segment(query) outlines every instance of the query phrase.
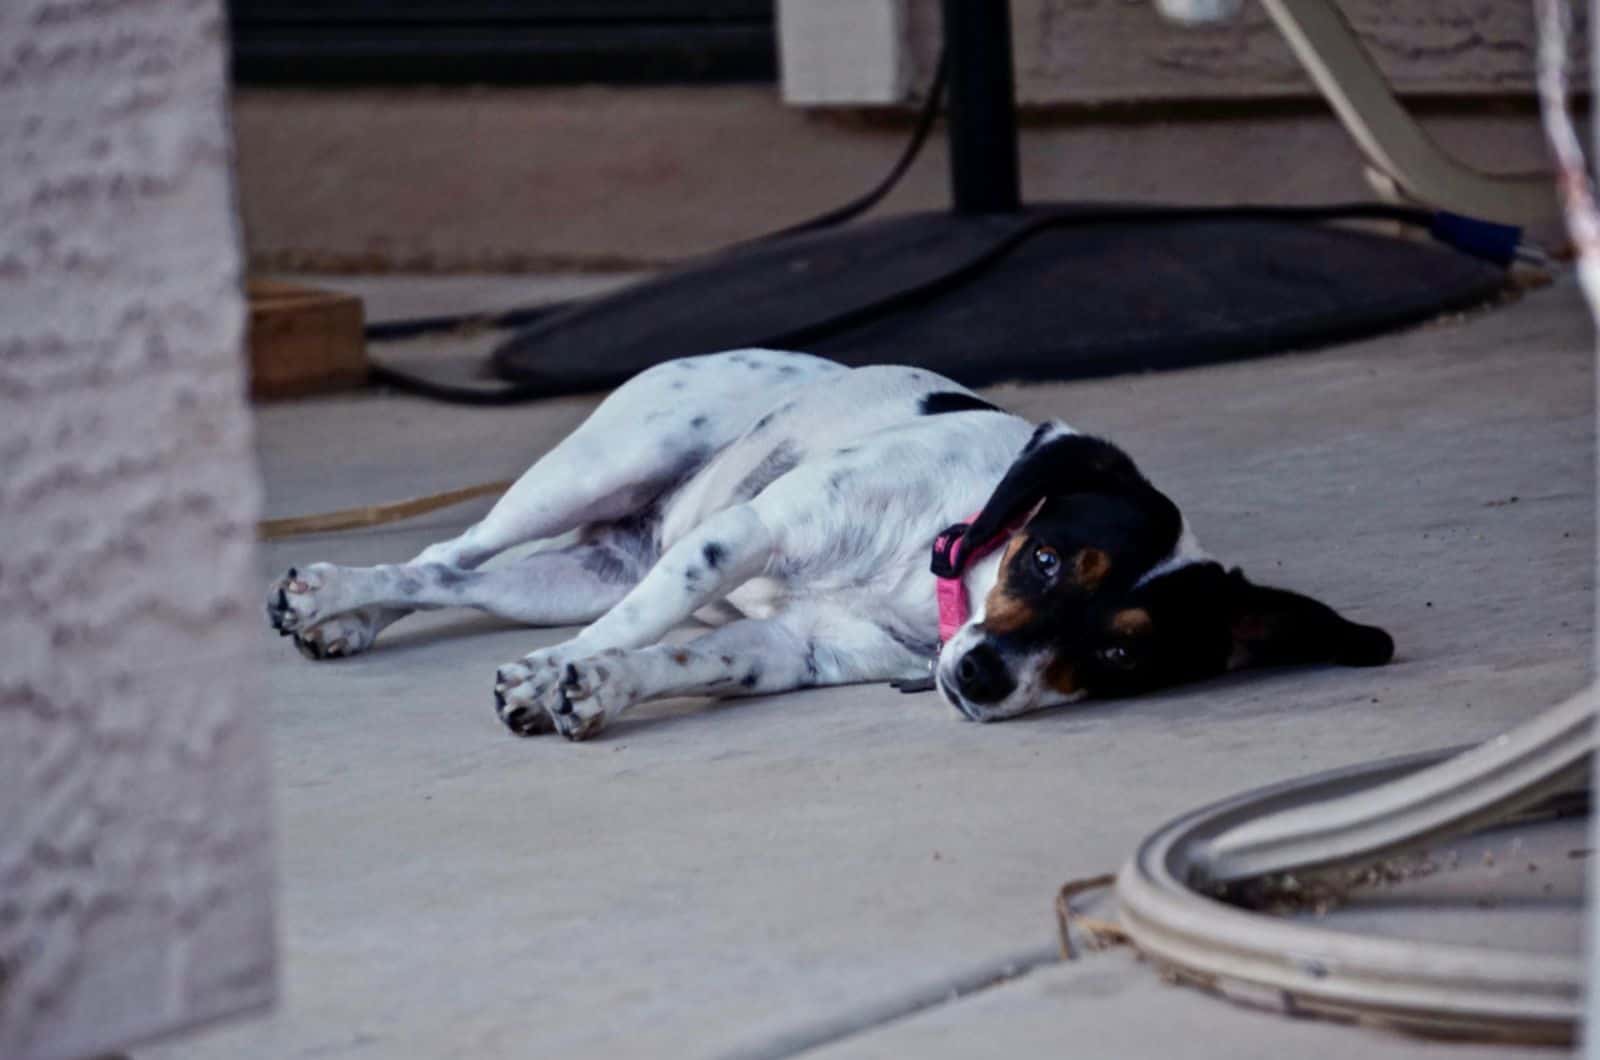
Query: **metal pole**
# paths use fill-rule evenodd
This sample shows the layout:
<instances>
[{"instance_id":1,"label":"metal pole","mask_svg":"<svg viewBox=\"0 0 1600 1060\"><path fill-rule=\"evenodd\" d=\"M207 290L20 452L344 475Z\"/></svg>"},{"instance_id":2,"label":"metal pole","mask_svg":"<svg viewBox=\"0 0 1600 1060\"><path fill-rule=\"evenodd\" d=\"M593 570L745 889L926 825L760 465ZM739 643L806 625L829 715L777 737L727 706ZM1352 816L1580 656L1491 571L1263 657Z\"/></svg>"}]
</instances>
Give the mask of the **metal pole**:
<instances>
[{"instance_id":1,"label":"metal pole","mask_svg":"<svg viewBox=\"0 0 1600 1060\"><path fill-rule=\"evenodd\" d=\"M942 0L943 34L949 72L947 115L953 203L958 214L1014 212L1021 206L1009 10L1009 0Z\"/></svg>"}]
</instances>

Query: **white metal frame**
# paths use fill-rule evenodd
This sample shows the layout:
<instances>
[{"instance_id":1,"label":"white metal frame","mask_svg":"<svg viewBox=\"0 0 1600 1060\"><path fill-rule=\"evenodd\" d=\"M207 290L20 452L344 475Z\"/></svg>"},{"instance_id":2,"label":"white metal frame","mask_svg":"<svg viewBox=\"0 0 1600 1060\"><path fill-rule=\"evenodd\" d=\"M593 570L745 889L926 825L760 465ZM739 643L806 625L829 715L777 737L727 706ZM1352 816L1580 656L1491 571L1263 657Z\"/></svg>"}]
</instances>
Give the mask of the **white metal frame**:
<instances>
[{"instance_id":1,"label":"white metal frame","mask_svg":"<svg viewBox=\"0 0 1600 1060\"><path fill-rule=\"evenodd\" d=\"M1600 928L1591 916L1588 959L1353 934L1261 913L1222 901L1218 896L1246 881L1326 878L1335 869L1350 871L1550 805L1552 796L1589 786L1600 685L1592 687L1512 730L1468 751L1360 766L1242 795L1180 818L1147 838L1116 879L1121 924L1136 947L1180 974L1222 992L1273 1001L1285 1009L1400 1025L1408 1029L1532 1041L1571 1042L1583 1021L1586 966L1600 979ZM1407 193L1432 205L1521 224L1565 216L1579 255L1579 279L1600 327L1600 214L1566 110L1566 0L1536 0L1541 14L1540 86L1548 132L1561 166L1561 177L1492 177L1471 171L1439 151L1400 107L1342 18L1326 0L1262 0L1372 162ZM1600 1060L1600 1043L1589 1042L1588 1056Z\"/></svg>"}]
</instances>

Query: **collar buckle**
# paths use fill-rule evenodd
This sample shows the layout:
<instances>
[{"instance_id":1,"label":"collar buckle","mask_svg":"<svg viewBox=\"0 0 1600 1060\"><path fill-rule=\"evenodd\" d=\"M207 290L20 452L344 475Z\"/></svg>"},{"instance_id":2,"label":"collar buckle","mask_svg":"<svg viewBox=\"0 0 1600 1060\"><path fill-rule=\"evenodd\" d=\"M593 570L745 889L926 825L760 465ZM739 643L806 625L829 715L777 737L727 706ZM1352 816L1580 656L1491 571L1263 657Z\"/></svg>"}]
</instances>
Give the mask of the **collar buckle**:
<instances>
[{"instance_id":1,"label":"collar buckle","mask_svg":"<svg viewBox=\"0 0 1600 1060\"><path fill-rule=\"evenodd\" d=\"M963 571L967 557L964 550L960 547L965 533L969 527L970 523L957 523L940 533L933 543L930 569L935 576L942 579L950 579L959 577Z\"/></svg>"}]
</instances>

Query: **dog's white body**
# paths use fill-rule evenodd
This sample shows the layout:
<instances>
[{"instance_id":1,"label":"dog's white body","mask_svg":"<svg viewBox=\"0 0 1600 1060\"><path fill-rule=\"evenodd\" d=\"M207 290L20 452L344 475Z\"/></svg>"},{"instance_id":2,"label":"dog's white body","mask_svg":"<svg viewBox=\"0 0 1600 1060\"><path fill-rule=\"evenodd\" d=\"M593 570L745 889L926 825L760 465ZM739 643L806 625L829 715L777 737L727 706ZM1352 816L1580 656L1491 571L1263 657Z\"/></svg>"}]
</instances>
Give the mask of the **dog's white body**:
<instances>
[{"instance_id":1,"label":"dog's white body","mask_svg":"<svg viewBox=\"0 0 1600 1060\"><path fill-rule=\"evenodd\" d=\"M500 720L521 736L554 730L580 740L640 701L669 696L754 694L861 681L913 681L933 673L943 698L969 720L990 721L1086 696L1138 694L1247 667L1331 662L1349 666L1380 666L1393 658L1394 638L1378 627L1351 622L1311 596L1255 583L1204 553L1179 509L1118 446L1052 421L1035 428L932 372L902 367L850 368L803 354L746 350L669 362L633 378L521 477L481 522L400 566L294 568L270 590L270 622L315 659L363 651L386 625L416 608L473 607L539 626L586 624L574 638L499 668L494 692ZM939 569L960 574L972 612L942 647L932 545L941 532L971 519L960 534L942 535ZM668 644L662 638L694 616L717 627L688 643ZM488 567L485 561L531 541L545 547ZM971 565L964 557L999 542L1006 547Z\"/></svg>"},{"instance_id":2,"label":"dog's white body","mask_svg":"<svg viewBox=\"0 0 1600 1060\"><path fill-rule=\"evenodd\" d=\"M669 362L636 376L607 399L581 427L527 471L484 519L453 540L431 546L406 565L350 568L321 564L293 571L274 588L269 606L275 626L316 658L364 651L383 627L412 609L472 606L540 626L591 622L575 638L500 669L495 693L502 721L522 735L554 728L581 739L639 701L673 695L769 693L804 686L924 678L939 647L934 577L929 572L929 547L936 534L979 509L1034 431L1029 422L983 405L957 384L924 370L898 367L849 368L804 354L746 350ZM579 543L480 570L480 564L510 547L575 531ZM695 615L720 627L682 646L658 643L668 631ZM998 555L966 572L969 598L979 605L996 577ZM935 394L973 405L928 415L924 400ZM1028 706L1046 705L1033 688Z\"/></svg>"}]
</instances>

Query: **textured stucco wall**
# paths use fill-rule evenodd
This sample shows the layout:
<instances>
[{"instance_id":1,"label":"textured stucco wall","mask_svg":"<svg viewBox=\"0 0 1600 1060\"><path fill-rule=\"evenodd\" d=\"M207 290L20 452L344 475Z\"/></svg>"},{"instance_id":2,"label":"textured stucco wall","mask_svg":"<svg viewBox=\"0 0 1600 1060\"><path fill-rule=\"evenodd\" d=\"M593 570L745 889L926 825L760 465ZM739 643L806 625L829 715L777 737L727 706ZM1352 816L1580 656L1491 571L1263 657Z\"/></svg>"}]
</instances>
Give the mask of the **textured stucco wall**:
<instances>
[{"instance_id":1,"label":"textured stucco wall","mask_svg":"<svg viewBox=\"0 0 1600 1060\"><path fill-rule=\"evenodd\" d=\"M1037 105L1315 99L1315 89L1260 4L1244 4L1238 16L1215 24L1179 24L1162 16L1154 0L1011 0L1017 98L1024 105ZM1531 97L1534 32L1531 5L1513 0L1430 0L1425 4L1384 0L1335 0L1397 92L1409 97ZM941 42L940 0L780 0L780 41L785 97L796 103L832 105L897 103L914 96L932 75Z\"/></svg>"},{"instance_id":2,"label":"textured stucco wall","mask_svg":"<svg viewBox=\"0 0 1600 1060\"><path fill-rule=\"evenodd\" d=\"M221 11L218 0L0 0L0 1058L78 1057L267 1002L274 986L264 732L254 694L256 616L252 524L259 507L243 390L240 261L232 202Z\"/></svg>"},{"instance_id":3,"label":"textured stucco wall","mask_svg":"<svg viewBox=\"0 0 1600 1060\"><path fill-rule=\"evenodd\" d=\"M1315 98L1315 88L1260 4L1245 4L1236 18L1214 25L1182 25L1164 18L1152 0L1012 0L1017 97L1022 104L1097 103L1139 101ZM1332 0L1357 32L1396 92L1406 97L1527 97L1532 94L1534 33L1531 4L1508 0L1428 0L1424 3L1389 0ZM907 21L912 82L931 74L937 59L940 32L937 0L908 0Z\"/></svg>"}]
</instances>

